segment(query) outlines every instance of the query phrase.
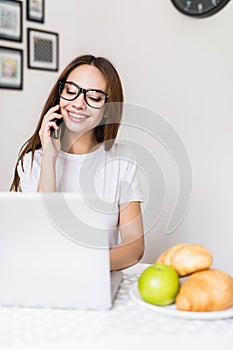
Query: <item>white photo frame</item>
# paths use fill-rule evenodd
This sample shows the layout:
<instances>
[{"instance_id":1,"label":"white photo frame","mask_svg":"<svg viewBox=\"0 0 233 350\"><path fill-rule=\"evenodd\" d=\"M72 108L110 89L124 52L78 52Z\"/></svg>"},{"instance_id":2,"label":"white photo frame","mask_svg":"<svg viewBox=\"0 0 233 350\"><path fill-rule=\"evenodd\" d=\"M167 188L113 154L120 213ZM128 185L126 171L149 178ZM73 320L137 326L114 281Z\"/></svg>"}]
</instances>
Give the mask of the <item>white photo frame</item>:
<instances>
[{"instance_id":1,"label":"white photo frame","mask_svg":"<svg viewBox=\"0 0 233 350\"><path fill-rule=\"evenodd\" d=\"M45 0L27 0L27 20L37 22L44 23L45 17Z\"/></svg>"},{"instance_id":2,"label":"white photo frame","mask_svg":"<svg viewBox=\"0 0 233 350\"><path fill-rule=\"evenodd\" d=\"M5 89L13 89L22 90L23 88L23 52L21 49L17 49L0 46L0 88Z\"/></svg>"},{"instance_id":3,"label":"white photo frame","mask_svg":"<svg viewBox=\"0 0 233 350\"><path fill-rule=\"evenodd\" d=\"M58 33L38 30L33 28L27 28L28 44L28 68L35 69L54 71L58 71L59 59L59 37Z\"/></svg>"},{"instance_id":4,"label":"white photo frame","mask_svg":"<svg viewBox=\"0 0 233 350\"><path fill-rule=\"evenodd\" d=\"M17 0L0 0L0 39L3 40L9 40L13 41L22 42L22 2Z\"/></svg>"}]
</instances>

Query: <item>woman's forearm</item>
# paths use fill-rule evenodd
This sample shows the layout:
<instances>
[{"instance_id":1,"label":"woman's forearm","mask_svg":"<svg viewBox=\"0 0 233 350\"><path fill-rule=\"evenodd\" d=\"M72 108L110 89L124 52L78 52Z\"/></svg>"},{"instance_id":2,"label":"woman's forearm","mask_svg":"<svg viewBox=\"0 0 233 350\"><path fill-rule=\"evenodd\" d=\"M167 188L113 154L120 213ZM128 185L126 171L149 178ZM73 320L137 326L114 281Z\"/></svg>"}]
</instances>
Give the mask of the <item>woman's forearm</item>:
<instances>
[{"instance_id":1,"label":"woman's forearm","mask_svg":"<svg viewBox=\"0 0 233 350\"><path fill-rule=\"evenodd\" d=\"M56 158L54 157L43 157L42 159L40 176L37 191L40 192L56 192Z\"/></svg>"},{"instance_id":2,"label":"woman's forearm","mask_svg":"<svg viewBox=\"0 0 233 350\"><path fill-rule=\"evenodd\" d=\"M54 117L59 119L63 117L62 116L59 111L59 106L58 104L55 106L50 108L45 115L39 132L39 136L41 141L41 145L43 154L42 159L40 176L37 189L38 192L56 192L56 160L61 148L60 137L58 139L54 139L51 135L51 127L56 130L60 130L54 121Z\"/></svg>"},{"instance_id":3,"label":"woman's forearm","mask_svg":"<svg viewBox=\"0 0 233 350\"><path fill-rule=\"evenodd\" d=\"M141 237L131 242L126 243L122 243L114 247L110 250L110 267L111 271L116 270L120 270L126 268L135 264L142 258L144 251L144 238L142 235Z\"/></svg>"}]
</instances>

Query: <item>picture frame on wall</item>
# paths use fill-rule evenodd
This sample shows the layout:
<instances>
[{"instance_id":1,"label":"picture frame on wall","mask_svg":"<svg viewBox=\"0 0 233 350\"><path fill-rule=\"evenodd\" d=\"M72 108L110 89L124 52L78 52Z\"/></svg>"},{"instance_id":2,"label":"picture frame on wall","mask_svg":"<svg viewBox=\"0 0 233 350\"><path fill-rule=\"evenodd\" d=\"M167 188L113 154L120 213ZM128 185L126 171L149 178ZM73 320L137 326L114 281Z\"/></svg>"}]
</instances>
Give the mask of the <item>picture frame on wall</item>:
<instances>
[{"instance_id":1,"label":"picture frame on wall","mask_svg":"<svg viewBox=\"0 0 233 350\"><path fill-rule=\"evenodd\" d=\"M0 47L0 88L5 89L13 89L22 90L23 88L23 50L1 46Z\"/></svg>"},{"instance_id":2,"label":"picture frame on wall","mask_svg":"<svg viewBox=\"0 0 233 350\"><path fill-rule=\"evenodd\" d=\"M27 9L26 14L27 12L27 20L37 22L44 23L45 19L45 0L27 0L26 9Z\"/></svg>"},{"instance_id":3,"label":"picture frame on wall","mask_svg":"<svg viewBox=\"0 0 233 350\"><path fill-rule=\"evenodd\" d=\"M0 0L0 39L3 40L9 40L11 41L22 42L22 2L17 0Z\"/></svg>"},{"instance_id":4,"label":"picture frame on wall","mask_svg":"<svg viewBox=\"0 0 233 350\"><path fill-rule=\"evenodd\" d=\"M52 71L58 71L59 61L59 37L58 33L40 30L32 28L27 28L27 39L28 64L28 68Z\"/></svg>"}]
</instances>

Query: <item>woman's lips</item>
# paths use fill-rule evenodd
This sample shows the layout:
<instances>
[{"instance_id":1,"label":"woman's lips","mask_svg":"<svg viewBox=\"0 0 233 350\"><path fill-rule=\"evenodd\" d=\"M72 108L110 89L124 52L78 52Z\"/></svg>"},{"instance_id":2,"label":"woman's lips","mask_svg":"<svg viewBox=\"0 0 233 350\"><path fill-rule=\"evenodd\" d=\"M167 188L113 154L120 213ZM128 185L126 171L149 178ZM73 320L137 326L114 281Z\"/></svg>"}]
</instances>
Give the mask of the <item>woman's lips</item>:
<instances>
[{"instance_id":1,"label":"woman's lips","mask_svg":"<svg viewBox=\"0 0 233 350\"><path fill-rule=\"evenodd\" d=\"M81 114L76 113L68 112L68 118L73 121L76 122L82 122L86 120L89 116L85 115L80 113Z\"/></svg>"}]
</instances>

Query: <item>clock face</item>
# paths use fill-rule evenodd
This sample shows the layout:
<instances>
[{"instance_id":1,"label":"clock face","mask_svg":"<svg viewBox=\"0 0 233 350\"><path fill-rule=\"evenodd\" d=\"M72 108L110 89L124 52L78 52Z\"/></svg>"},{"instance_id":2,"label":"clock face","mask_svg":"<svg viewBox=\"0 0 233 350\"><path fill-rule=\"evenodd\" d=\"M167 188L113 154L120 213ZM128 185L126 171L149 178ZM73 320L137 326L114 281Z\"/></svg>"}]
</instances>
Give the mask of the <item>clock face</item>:
<instances>
[{"instance_id":1,"label":"clock face","mask_svg":"<svg viewBox=\"0 0 233 350\"><path fill-rule=\"evenodd\" d=\"M199 17L206 17L214 14L224 7L230 0L171 0L177 9L183 13L190 16Z\"/></svg>"}]
</instances>

